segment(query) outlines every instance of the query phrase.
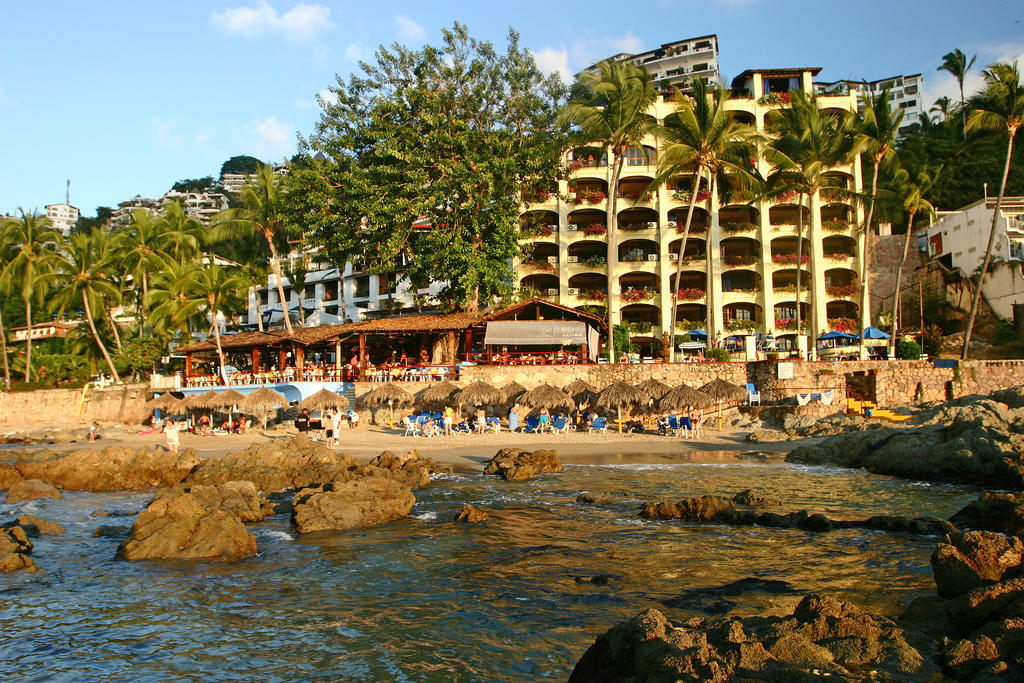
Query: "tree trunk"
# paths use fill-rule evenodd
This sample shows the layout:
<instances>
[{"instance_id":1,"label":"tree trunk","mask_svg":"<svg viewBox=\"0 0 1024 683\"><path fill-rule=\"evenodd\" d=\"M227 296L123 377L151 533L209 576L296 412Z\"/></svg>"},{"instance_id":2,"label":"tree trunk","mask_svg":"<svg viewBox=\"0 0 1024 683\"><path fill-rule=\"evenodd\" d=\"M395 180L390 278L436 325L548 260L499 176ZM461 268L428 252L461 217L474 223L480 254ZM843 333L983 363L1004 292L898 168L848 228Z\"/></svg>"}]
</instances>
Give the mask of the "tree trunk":
<instances>
[{"instance_id":1,"label":"tree trunk","mask_svg":"<svg viewBox=\"0 0 1024 683\"><path fill-rule=\"evenodd\" d=\"M107 304L107 313L110 323L111 323L116 345L119 353L122 349L122 344L117 324L114 318L111 308Z\"/></svg>"},{"instance_id":2,"label":"tree trunk","mask_svg":"<svg viewBox=\"0 0 1024 683\"><path fill-rule=\"evenodd\" d=\"M10 378L10 371L8 361L8 355L6 341L6 334L3 323L2 310L0 310L0 353L2 353L3 358L4 380L4 387L6 391L10 390L11 383Z\"/></svg>"},{"instance_id":3,"label":"tree trunk","mask_svg":"<svg viewBox=\"0 0 1024 683\"><path fill-rule=\"evenodd\" d=\"M258 295L259 283L254 282L254 288L257 289L257 302L256 306L257 316L258 331L265 332L262 318L262 314L259 310L259 300Z\"/></svg>"},{"instance_id":4,"label":"tree trunk","mask_svg":"<svg viewBox=\"0 0 1024 683\"><path fill-rule=\"evenodd\" d=\"M608 214L606 218L607 230L607 283L606 312L609 334L608 357L610 363L616 363L615 352L612 299L613 283L613 276L617 259L616 229L617 223L616 209L617 205L618 183L624 158L622 154L613 152L615 157L612 167L612 177L609 185L608 202Z\"/></svg>"},{"instance_id":5,"label":"tree trunk","mask_svg":"<svg viewBox=\"0 0 1024 683\"><path fill-rule=\"evenodd\" d=\"M712 332L710 328L711 312L716 304L713 297L714 285L712 281L713 276L712 259L712 252L710 248L711 238L711 226L709 221L708 231L706 234L706 261L705 265L706 271L706 321L708 324L706 331L708 334L706 349L711 348ZM709 167L709 187L708 192L710 197L714 194L716 181L714 172Z\"/></svg>"},{"instance_id":6,"label":"tree trunk","mask_svg":"<svg viewBox=\"0 0 1024 683\"><path fill-rule=\"evenodd\" d=\"M881 158L876 158L873 162L873 169L872 188L869 206L863 230L863 244L861 252L860 274L861 278L860 287L860 309L858 313L858 327L862 326L865 313L870 326L870 303L868 299L868 287L870 252L870 232L877 192L878 175ZM866 342L863 329L860 329L860 355L862 359L866 354Z\"/></svg>"},{"instance_id":7,"label":"tree trunk","mask_svg":"<svg viewBox=\"0 0 1024 683\"><path fill-rule=\"evenodd\" d=\"M679 301L678 294L680 287L680 280L683 263L684 254L690 228L697 195L702 177L702 169L699 165L694 173L691 191L691 196L688 207L684 229L677 256L677 265L674 283L674 290L671 294L672 307L670 313L670 335L669 362L674 362L676 346L676 327ZM706 287L705 300L707 304L710 288L710 283L706 278ZM706 276L710 278L710 270Z\"/></svg>"},{"instance_id":8,"label":"tree trunk","mask_svg":"<svg viewBox=\"0 0 1024 683\"><path fill-rule=\"evenodd\" d=\"M230 380L226 370L225 360L222 348L218 322L218 313L211 296L208 300L212 314L213 329L216 342L221 374L226 386L230 386Z\"/></svg>"},{"instance_id":9,"label":"tree trunk","mask_svg":"<svg viewBox=\"0 0 1024 683\"><path fill-rule=\"evenodd\" d=\"M1013 147L1013 138L1017 128L1009 130L1009 135L1006 159L999 194L993 212L989 238L984 259L974 295L965 331L961 357L965 362L968 358L969 344L977 312L982 294L982 287L990 262L995 239L999 215L1008 177Z\"/></svg>"},{"instance_id":10,"label":"tree trunk","mask_svg":"<svg viewBox=\"0 0 1024 683\"><path fill-rule=\"evenodd\" d=\"M963 87L963 79L958 77L959 90L960 88L961 102L962 130L963 139L966 140L966 114L964 94Z\"/></svg>"},{"instance_id":11,"label":"tree trunk","mask_svg":"<svg viewBox=\"0 0 1024 683\"><path fill-rule=\"evenodd\" d=\"M802 253L803 204L805 193L801 190L798 197L798 210L797 251L796 294L795 298L796 304L796 333L798 339L801 334L801 297Z\"/></svg>"},{"instance_id":12,"label":"tree trunk","mask_svg":"<svg viewBox=\"0 0 1024 683\"><path fill-rule=\"evenodd\" d=\"M140 338L144 337L143 333L148 317L145 310L144 305L145 300L148 294L148 279L146 271L143 271L142 276L142 286L143 294L140 303L140 314L139 337Z\"/></svg>"},{"instance_id":13,"label":"tree trunk","mask_svg":"<svg viewBox=\"0 0 1024 683\"><path fill-rule=\"evenodd\" d=\"M338 289L340 301L340 315L343 325L347 320L347 303L345 291L345 278L346 258L339 265L339 274ZM417 296L417 292L414 287L412 293L414 302L418 301ZM417 302L417 311L420 307Z\"/></svg>"},{"instance_id":14,"label":"tree trunk","mask_svg":"<svg viewBox=\"0 0 1024 683\"><path fill-rule=\"evenodd\" d=\"M284 296L283 277L279 259L276 248L273 242L273 236L264 232L265 239L266 237L271 253L271 263L277 282L277 287L281 303L283 316L286 328L289 335L294 334L289 315L288 301L286 301Z\"/></svg>"},{"instance_id":15,"label":"tree trunk","mask_svg":"<svg viewBox=\"0 0 1024 683\"><path fill-rule=\"evenodd\" d=\"M24 380L26 383L31 381L31 360L32 340L31 335L32 331L31 312L31 298L27 296L24 300L26 308L26 323L27 327L26 336L26 356L24 374Z\"/></svg>"},{"instance_id":16,"label":"tree trunk","mask_svg":"<svg viewBox=\"0 0 1024 683\"><path fill-rule=\"evenodd\" d=\"M89 305L88 298L83 290L82 297L85 315L94 339L99 347L104 358L110 370L115 383L120 383L120 379L109 354L98 334L96 327L91 314L91 309Z\"/></svg>"},{"instance_id":17,"label":"tree trunk","mask_svg":"<svg viewBox=\"0 0 1024 683\"><path fill-rule=\"evenodd\" d=\"M913 232L913 223L916 211L909 211L908 226L903 250L899 264L896 272L893 299L893 317L889 358L895 358L895 347L899 323L900 301L901 297L900 290L902 274L908 255Z\"/></svg>"}]
</instances>

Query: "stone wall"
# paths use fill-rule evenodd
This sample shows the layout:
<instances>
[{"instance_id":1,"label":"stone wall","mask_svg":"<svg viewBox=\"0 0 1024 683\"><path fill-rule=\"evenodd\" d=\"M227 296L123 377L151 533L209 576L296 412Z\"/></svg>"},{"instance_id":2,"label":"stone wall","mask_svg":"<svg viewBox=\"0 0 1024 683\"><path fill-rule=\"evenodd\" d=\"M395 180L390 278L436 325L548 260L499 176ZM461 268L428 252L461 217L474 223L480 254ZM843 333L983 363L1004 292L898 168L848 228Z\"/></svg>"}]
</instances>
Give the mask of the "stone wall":
<instances>
[{"instance_id":1,"label":"stone wall","mask_svg":"<svg viewBox=\"0 0 1024 683\"><path fill-rule=\"evenodd\" d=\"M148 415L144 405L147 399L147 388L143 385L123 387L114 387L88 391L83 402L83 390L60 389L28 392L0 393L0 422L17 423L71 424L95 421L106 422L122 422L126 424L140 424Z\"/></svg>"}]
</instances>

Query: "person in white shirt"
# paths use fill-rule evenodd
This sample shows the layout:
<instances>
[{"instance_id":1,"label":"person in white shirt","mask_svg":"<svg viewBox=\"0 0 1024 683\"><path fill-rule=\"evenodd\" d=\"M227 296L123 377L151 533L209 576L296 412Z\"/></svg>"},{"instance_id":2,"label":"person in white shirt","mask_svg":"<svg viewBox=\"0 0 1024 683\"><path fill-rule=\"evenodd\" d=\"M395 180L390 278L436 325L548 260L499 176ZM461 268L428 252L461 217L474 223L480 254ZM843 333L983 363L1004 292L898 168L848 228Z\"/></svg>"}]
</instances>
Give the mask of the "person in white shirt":
<instances>
[{"instance_id":1,"label":"person in white shirt","mask_svg":"<svg viewBox=\"0 0 1024 683\"><path fill-rule=\"evenodd\" d=\"M341 411L337 411L331 418L330 422L333 433L333 442L327 445L337 446L340 445L339 439L340 435L340 428L343 418Z\"/></svg>"}]
</instances>

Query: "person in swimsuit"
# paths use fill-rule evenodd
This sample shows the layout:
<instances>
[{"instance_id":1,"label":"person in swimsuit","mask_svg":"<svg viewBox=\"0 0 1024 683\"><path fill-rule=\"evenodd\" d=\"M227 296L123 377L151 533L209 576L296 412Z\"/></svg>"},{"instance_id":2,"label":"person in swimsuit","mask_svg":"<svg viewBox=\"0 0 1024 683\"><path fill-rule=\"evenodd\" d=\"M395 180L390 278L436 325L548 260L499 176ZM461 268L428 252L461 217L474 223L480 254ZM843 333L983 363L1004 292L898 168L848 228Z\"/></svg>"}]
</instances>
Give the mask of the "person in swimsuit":
<instances>
[{"instance_id":1,"label":"person in swimsuit","mask_svg":"<svg viewBox=\"0 0 1024 683\"><path fill-rule=\"evenodd\" d=\"M168 419L165 424L163 429L165 436L167 446L169 451L177 454L180 442L180 436L178 426L173 419Z\"/></svg>"}]
</instances>

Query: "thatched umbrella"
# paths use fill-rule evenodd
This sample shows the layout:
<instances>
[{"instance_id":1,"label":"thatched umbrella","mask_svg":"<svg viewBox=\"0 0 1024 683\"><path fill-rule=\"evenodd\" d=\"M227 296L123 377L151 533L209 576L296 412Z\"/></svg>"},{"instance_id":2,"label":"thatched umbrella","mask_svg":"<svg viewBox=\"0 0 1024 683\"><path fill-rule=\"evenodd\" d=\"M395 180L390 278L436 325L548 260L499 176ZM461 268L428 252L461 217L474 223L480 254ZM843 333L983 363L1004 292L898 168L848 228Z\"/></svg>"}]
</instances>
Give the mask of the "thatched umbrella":
<instances>
[{"instance_id":1,"label":"thatched umbrella","mask_svg":"<svg viewBox=\"0 0 1024 683\"><path fill-rule=\"evenodd\" d=\"M322 389L299 403L299 408L314 411L323 411L329 409L340 409L349 407L349 403L348 399L338 394L325 389Z\"/></svg>"},{"instance_id":2,"label":"thatched umbrella","mask_svg":"<svg viewBox=\"0 0 1024 683\"><path fill-rule=\"evenodd\" d=\"M288 401L285 396L267 387L262 387L247 395L241 405L247 410L259 410L262 417L263 429L266 429L269 409L283 407L288 405Z\"/></svg>"},{"instance_id":3,"label":"thatched umbrella","mask_svg":"<svg viewBox=\"0 0 1024 683\"><path fill-rule=\"evenodd\" d=\"M562 389L564 392L573 398L576 403L580 405L591 405L596 401L600 393L595 387L581 379L577 379Z\"/></svg>"},{"instance_id":4,"label":"thatched umbrella","mask_svg":"<svg viewBox=\"0 0 1024 683\"><path fill-rule=\"evenodd\" d=\"M420 394L418 401L420 404L430 406L447 404L450 400L452 396L460 387L449 381L445 381L433 385L429 387Z\"/></svg>"},{"instance_id":5,"label":"thatched umbrella","mask_svg":"<svg viewBox=\"0 0 1024 683\"><path fill-rule=\"evenodd\" d=\"M717 378L700 387L700 391L708 395L717 405L716 414L719 415L719 431L721 428L721 406L723 402L734 401L738 402L742 400L746 397L747 393L746 389L730 383L718 378Z\"/></svg>"},{"instance_id":6,"label":"thatched umbrella","mask_svg":"<svg viewBox=\"0 0 1024 683\"><path fill-rule=\"evenodd\" d=\"M221 407L230 409L237 405L244 403L246 396L234 389L228 389L228 390L218 393L206 403L208 407L221 408Z\"/></svg>"},{"instance_id":7,"label":"thatched umbrella","mask_svg":"<svg viewBox=\"0 0 1024 683\"><path fill-rule=\"evenodd\" d=\"M523 393L518 399L518 403L530 409L539 409L544 406L551 410L559 408L572 409L574 405L572 397L561 390L549 384L542 384Z\"/></svg>"},{"instance_id":8,"label":"thatched umbrella","mask_svg":"<svg viewBox=\"0 0 1024 683\"><path fill-rule=\"evenodd\" d=\"M184 399L175 397L171 392L166 392L152 399L144 405L149 411L161 410L169 414L173 411L183 407L184 403Z\"/></svg>"},{"instance_id":9,"label":"thatched umbrella","mask_svg":"<svg viewBox=\"0 0 1024 683\"><path fill-rule=\"evenodd\" d=\"M639 405L646 405L650 398L648 394L622 381L618 381L605 388L598 397L597 406L608 409L613 408L617 411L617 420L620 434L622 427L621 409L625 407Z\"/></svg>"},{"instance_id":10,"label":"thatched umbrella","mask_svg":"<svg viewBox=\"0 0 1024 683\"><path fill-rule=\"evenodd\" d=\"M518 402L518 398L526 392L526 388L514 381L501 388L501 391L503 395L503 403L509 407Z\"/></svg>"},{"instance_id":11,"label":"thatched umbrella","mask_svg":"<svg viewBox=\"0 0 1024 683\"><path fill-rule=\"evenodd\" d=\"M707 395L689 386L684 383L672 389L663 396L658 402L658 407L663 410L680 410L689 407L703 408L708 407L713 403L712 399Z\"/></svg>"},{"instance_id":12,"label":"thatched umbrella","mask_svg":"<svg viewBox=\"0 0 1024 683\"><path fill-rule=\"evenodd\" d=\"M644 405L647 411L650 415L654 412L656 401L666 394L672 388L668 385L655 379L651 378L636 385L636 388L645 393L650 397Z\"/></svg>"},{"instance_id":13,"label":"thatched umbrella","mask_svg":"<svg viewBox=\"0 0 1024 683\"><path fill-rule=\"evenodd\" d=\"M206 392L186 398L183 402L183 406L188 409L201 410L208 409L211 413L211 426L212 424L212 407L207 403L216 399L217 392L211 389Z\"/></svg>"},{"instance_id":14,"label":"thatched umbrella","mask_svg":"<svg viewBox=\"0 0 1024 683\"><path fill-rule=\"evenodd\" d=\"M481 405L492 405L501 404L504 400L504 394L498 389L492 385L479 380L471 383L454 394L453 399L459 404L480 406Z\"/></svg>"},{"instance_id":15,"label":"thatched umbrella","mask_svg":"<svg viewBox=\"0 0 1024 683\"><path fill-rule=\"evenodd\" d=\"M411 405L414 401L414 397L407 391L391 382L386 382L381 384L366 394L363 398L363 402L370 407L378 407L385 404L389 405L389 426L393 426L393 409L395 405L400 406Z\"/></svg>"}]
</instances>

